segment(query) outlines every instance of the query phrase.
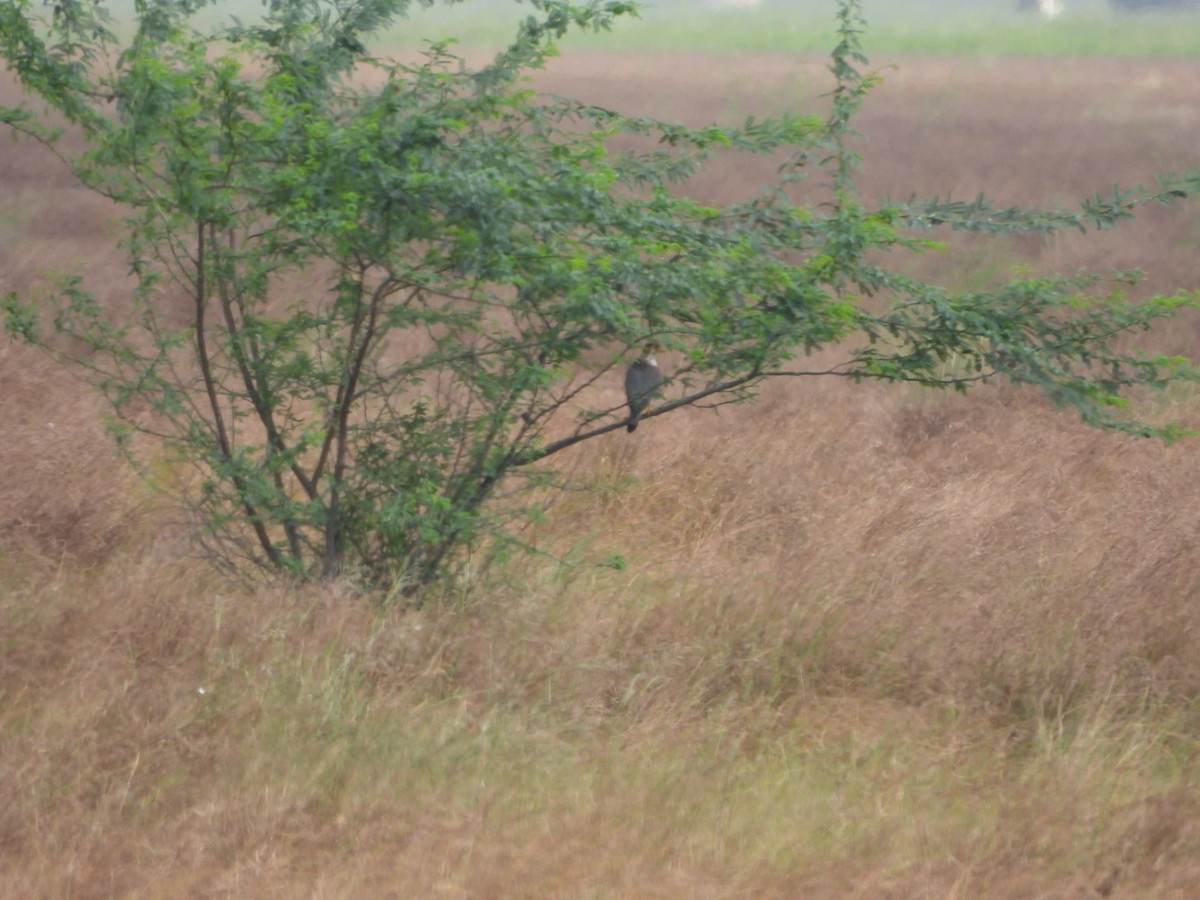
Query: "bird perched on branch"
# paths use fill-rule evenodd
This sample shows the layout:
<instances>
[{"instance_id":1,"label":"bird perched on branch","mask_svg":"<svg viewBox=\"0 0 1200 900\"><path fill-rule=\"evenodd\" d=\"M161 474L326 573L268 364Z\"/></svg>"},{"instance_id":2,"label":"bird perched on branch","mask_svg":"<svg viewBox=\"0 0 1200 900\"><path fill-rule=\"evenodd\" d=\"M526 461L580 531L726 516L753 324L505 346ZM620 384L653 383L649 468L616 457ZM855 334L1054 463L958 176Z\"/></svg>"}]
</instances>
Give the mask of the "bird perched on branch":
<instances>
[{"instance_id":1,"label":"bird perched on branch","mask_svg":"<svg viewBox=\"0 0 1200 900\"><path fill-rule=\"evenodd\" d=\"M632 433L638 426L640 417L661 385L663 380L655 355L656 345L647 345L643 355L634 361L628 368L625 379L625 388L627 400L630 410L630 415L627 425L627 430Z\"/></svg>"}]
</instances>

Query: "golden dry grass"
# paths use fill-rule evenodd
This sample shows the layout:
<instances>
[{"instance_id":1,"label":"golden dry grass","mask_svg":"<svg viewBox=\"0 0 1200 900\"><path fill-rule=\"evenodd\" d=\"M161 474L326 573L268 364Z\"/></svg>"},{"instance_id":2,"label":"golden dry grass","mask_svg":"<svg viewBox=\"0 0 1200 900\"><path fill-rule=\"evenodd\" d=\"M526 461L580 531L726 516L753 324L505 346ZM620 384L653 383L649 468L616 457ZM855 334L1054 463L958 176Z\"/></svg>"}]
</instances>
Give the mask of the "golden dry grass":
<instances>
[{"instance_id":1,"label":"golden dry grass","mask_svg":"<svg viewBox=\"0 0 1200 900\"><path fill-rule=\"evenodd\" d=\"M68 375L26 350L0 343L0 623L0 880L9 896L914 897L1190 897L1200 880L1200 653L1199 470L1194 439L1168 448L1092 431L1028 393L995 387L964 398L812 380L774 384L753 407L684 411L577 448L564 462L597 489L559 499L537 538L574 567L524 559L417 612L380 611L347 584L247 591L209 573L121 467L97 425L98 406ZM1012 202L1050 202L1194 162L1200 67L1193 63L960 62L908 59L863 113L866 193L986 190ZM823 86L817 61L566 58L547 77L566 93L691 120L743 114L750 101L812 103ZM124 277L102 206L75 192L38 150L19 144L1 158L0 266L8 283L25 291L41 271L85 264L118 304ZM1093 240L953 242L955 251L917 264L957 281L1002 275L1020 258L1041 269L1142 265L1156 287L1195 284L1195 208L1152 210L1141 225ZM750 190L766 171L723 169L692 189L723 198ZM1196 399L1183 393L1153 399L1155 414L1196 422ZM1195 353L1196 323L1183 321L1162 344ZM625 572L593 564L614 551L629 558Z\"/></svg>"}]
</instances>

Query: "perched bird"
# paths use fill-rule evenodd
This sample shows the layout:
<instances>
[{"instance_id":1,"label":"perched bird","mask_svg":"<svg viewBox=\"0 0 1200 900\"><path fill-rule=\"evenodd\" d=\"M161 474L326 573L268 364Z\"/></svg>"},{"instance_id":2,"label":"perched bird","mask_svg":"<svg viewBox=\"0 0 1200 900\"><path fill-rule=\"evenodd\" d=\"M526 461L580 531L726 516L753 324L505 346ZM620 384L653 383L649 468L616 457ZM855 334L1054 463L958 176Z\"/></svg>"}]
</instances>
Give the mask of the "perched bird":
<instances>
[{"instance_id":1,"label":"perched bird","mask_svg":"<svg viewBox=\"0 0 1200 900\"><path fill-rule=\"evenodd\" d=\"M637 429L640 418L663 381L654 353L655 347L651 345L645 348L644 354L633 362L628 368L625 379L625 390L630 412L627 429L630 433Z\"/></svg>"}]
</instances>

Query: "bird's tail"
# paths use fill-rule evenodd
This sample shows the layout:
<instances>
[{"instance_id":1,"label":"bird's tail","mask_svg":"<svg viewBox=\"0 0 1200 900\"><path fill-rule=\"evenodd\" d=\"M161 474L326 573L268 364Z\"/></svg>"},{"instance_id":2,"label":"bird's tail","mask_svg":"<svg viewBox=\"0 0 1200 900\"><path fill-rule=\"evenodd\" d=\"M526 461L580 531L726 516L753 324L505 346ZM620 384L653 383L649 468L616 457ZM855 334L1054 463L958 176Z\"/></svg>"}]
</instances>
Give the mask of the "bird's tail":
<instances>
[{"instance_id":1,"label":"bird's tail","mask_svg":"<svg viewBox=\"0 0 1200 900\"><path fill-rule=\"evenodd\" d=\"M627 423L627 431L630 433L634 432L637 429L639 422L638 416L631 416Z\"/></svg>"}]
</instances>

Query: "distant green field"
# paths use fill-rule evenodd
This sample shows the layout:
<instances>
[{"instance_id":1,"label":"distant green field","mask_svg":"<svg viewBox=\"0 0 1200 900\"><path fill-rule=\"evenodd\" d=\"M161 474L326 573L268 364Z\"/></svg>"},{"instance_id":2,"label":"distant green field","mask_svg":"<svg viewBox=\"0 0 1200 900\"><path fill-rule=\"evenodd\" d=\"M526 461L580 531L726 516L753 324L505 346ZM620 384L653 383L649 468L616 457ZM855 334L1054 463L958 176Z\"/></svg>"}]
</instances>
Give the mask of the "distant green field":
<instances>
[{"instance_id":1,"label":"distant green field","mask_svg":"<svg viewBox=\"0 0 1200 900\"><path fill-rule=\"evenodd\" d=\"M1067 12L1051 21L1017 9L1017 0L866 0L868 52L873 54L922 53L975 56L1087 56L1129 58L1162 58L1200 55L1200 12L1124 14L1114 11L1107 0L1066 0ZM757 9L717 10L712 0L642 0L642 17L621 22L612 34L574 34L565 41L565 47L640 51L691 50L719 53L773 52L794 53L822 52L832 47L835 0L763 0ZM384 39L390 46L419 47L429 41L455 37L464 49L497 48L514 33L518 22L534 10L523 0L460 0L423 9L413 0L411 16L389 29ZM252 21L264 8L260 0L217 0L199 14L202 21L213 22L230 14ZM121 21L129 21L134 0L108 0L106 4Z\"/></svg>"},{"instance_id":2,"label":"distant green field","mask_svg":"<svg viewBox=\"0 0 1200 900\"><path fill-rule=\"evenodd\" d=\"M866 46L871 54L928 53L955 55L1152 57L1182 57L1200 53L1200 12L1124 14L1113 11L1104 0L1067 0L1068 12L1049 22L1032 13L1018 11L1016 0L878 0L865 3L868 19ZM700 0L662 0L646 3L640 19L623 22L612 34L570 36L566 46L631 50L700 50L720 53L825 51L833 44L834 0L765 0L759 9L713 10ZM509 0L476 0L464 4L419 11L389 32L397 43L411 45L453 35L466 47L494 46L511 34L520 18L530 13L529 7Z\"/></svg>"}]
</instances>

